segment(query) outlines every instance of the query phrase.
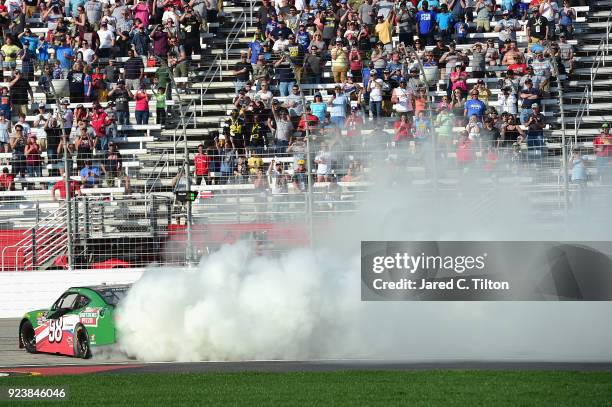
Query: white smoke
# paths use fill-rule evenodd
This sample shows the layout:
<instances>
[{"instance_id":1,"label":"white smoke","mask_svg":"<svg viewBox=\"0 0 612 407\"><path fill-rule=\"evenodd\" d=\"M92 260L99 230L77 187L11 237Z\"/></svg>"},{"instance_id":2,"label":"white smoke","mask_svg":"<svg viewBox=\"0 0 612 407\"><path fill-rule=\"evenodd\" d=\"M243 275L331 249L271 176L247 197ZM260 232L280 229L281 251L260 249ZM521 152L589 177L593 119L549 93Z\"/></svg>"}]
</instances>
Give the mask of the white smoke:
<instances>
[{"instance_id":1,"label":"white smoke","mask_svg":"<svg viewBox=\"0 0 612 407\"><path fill-rule=\"evenodd\" d=\"M411 360L592 360L612 360L612 328L609 322L610 303L465 302L360 302L360 240L531 240L594 239L600 237L587 219L580 220L581 230L561 225L545 231L529 217L520 194L513 190L496 192L492 201L490 190L467 187L461 196L472 198L448 200L445 195L424 196L422 192L400 184L390 188L378 188L372 192L357 215L339 221L324 234L316 235L317 248L293 250L279 257L254 256L248 241L227 246L203 260L193 269L150 269L134 286L121 306L118 326L124 351L144 361L255 360L285 359L294 360L341 358ZM474 203L481 194L492 210L475 210Z\"/></svg>"}]
</instances>

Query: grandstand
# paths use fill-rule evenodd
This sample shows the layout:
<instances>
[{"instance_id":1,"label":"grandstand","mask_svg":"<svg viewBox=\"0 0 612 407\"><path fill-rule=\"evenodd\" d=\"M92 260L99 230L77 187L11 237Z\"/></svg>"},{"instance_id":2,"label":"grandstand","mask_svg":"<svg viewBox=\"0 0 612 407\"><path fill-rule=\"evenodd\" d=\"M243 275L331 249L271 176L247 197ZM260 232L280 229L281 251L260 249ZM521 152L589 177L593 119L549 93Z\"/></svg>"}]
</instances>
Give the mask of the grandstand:
<instances>
[{"instance_id":1,"label":"grandstand","mask_svg":"<svg viewBox=\"0 0 612 407\"><path fill-rule=\"evenodd\" d=\"M0 170L6 169L0 192L1 270L100 267L108 260L119 266L191 262L223 243L254 235L277 248L308 244L318 223L338 213L353 211L372 180L372 168L380 164L406 175L417 188L454 190L466 173L487 185L519 185L540 212L554 220L576 205L583 185L593 191L591 204L606 204L607 154L595 152L603 123L612 122L608 106L612 98L609 47L612 0L599 0L573 6L573 31L553 23L556 32L538 43L526 35L534 27L521 13L535 13L541 6L538 1L513 6L511 19L517 13L515 33L497 32L495 27L505 25L501 2L488 10L491 33L476 29L486 11L466 16L469 34L455 46L461 55L451 54L441 63L450 41L447 35L441 38L444 51L434 49L435 33L418 37L433 44L425 47L402 48L399 17L411 6L381 0L375 16L393 9L391 41L375 60L377 37L371 30L360 36L364 26L375 30L376 23L366 24L357 16L355 22L362 25L352 37L344 19L331 18L342 35L338 52L333 48L337 31L302 12L305 28L319 28L331 52L322 52L322 75L304 72L302 82L294 79L303 71L309 48L292 55L293 45L282 43L292 34L299 41L305 40L288 5L305 3L278 1L280 16L296 29L270 31L258 19L266 14L260 1L222 1L217 18L214 4L198 29L201 52L191 54L188 70L171 73L172 58L140 54L130 59L119 35L115 44L119 50L111 58L103 47L96 50L95 62L83 65L106 72L111 63L119 69L105 86L114 90L118 79L147 95L149 118L141 125L142 99L129 101L129 124L121 124L119 107L108 104L106 92L75 92L67 77L77 71L68 66L61 78L44 81L43 63L30 64L22 51L14 65L3 47L5 86L10 86L14 128L18 118L15 96L30 86L34 97L27 102L25 122L40 135L39 105L61 116L55 135L65 132L70 142L80 143L69 154L70 177L81 186L79 195L66 202L53 196L66 180L57 172L66 165L61 147L57 161L42 151L42 173L25 174L25 156L16 155L13 146L0 153ZM524 81L508 79L508 69L515 69L523 78L535 63L534 83L549 85L537 99L544 121L542 144L536 138L499 135L483 145L478 135L463 118L464 100L450 100L449 130L444 138L439 113L452 85L467 95L477 86L477 99L483 98L500 113L487 131L501 130L503 88L509 86L519 100ZM121 155L119 171L111 171L105 149L84 150L89 136L78 137L78 109L95 110L97 102L117 121L105 124L101 135L91 114L84 116L94 135L89 142L105 137ZM349 95L339 117L336 104L318 110L317 119L309 117L303 102L317 104L316 95L325 103L335 98L334 73L352 71L354 78L342 80L340 93ZM66 33L40 18L40 9L26 19L33 35L51 39ZM381 78L382 119L374 120L374 92L361 80L375 70ZM524 60L506 66L502 62L502 35L515 39ZM267 70L243 74L240 69L255 61L253 43L259 36ZM400 110L390 93L400 87L401 76L412 90L408 109ZM576 149L588 178L575 179L567 161ZM449 60L465 61L465 79L442 76L442 68L455 69ZM166 115L156 107L159 83L167 80ZM353 37L364 66L353 69L348 60ZM513 126L515 133L540 133L527 125ZM267 82L274 98L246 87L258 88ZM400 52L400 74L384 70L398 65L392 55ZM344 1L329 6L339 17L346 6ZM82 164L90 160L94 175L82 175ZM189 35L179 38L185 48L196 49ZM409 125L402 129L399 116L407 111ZM415 26L418 16L415 11L404 20ZM14 85L14 66L25 76ZM479 41L487 51L480 56L473 46ZM165 10L163 23L177 15L171 10ZM135 60L142 60L142 72L134 72ZM247 110L253 101L259 121ZM361 1L349 1L356 14ZM422 119L412 120L413 112L424 112ZM143 28L153 33L158 20ZM481 122L492 113L488 110L476 119ZM539 50L543 53L546 66L536 58ZM84 27L83 38L96 38ZM187 19L182 31L195 28ZM291 123L289 135L278 136ZM236 142L235 151L226 147L230 141ZM185 190L196 191L193 202ZM463 142L460 134L468 128L468 136ZM417 69L417 76L410 79L411 68ZM556 18L565 9L559 3ZM185 177L185 157L190 163ZM60 128L70 120L74 126ZM270 52L262 48L269 41ZM426 83L423 95L417 92Z\"/></svg>"}]
</instances>

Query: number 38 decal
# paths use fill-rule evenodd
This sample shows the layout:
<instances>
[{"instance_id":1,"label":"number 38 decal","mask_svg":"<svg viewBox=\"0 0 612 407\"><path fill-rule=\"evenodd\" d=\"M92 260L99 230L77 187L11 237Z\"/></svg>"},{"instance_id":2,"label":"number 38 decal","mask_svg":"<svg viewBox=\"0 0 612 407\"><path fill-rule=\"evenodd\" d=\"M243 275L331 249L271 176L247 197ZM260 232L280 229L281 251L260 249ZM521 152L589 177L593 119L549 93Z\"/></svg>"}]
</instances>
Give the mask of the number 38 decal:
<instances>
[{"instance_id":1,"label":"number 38 decal","mask_svg":"<svg viewBox=\"0 0 612 407\"><path fill-rule=\"evenodd\" d=\"M49 325L49 330L48 339L50 343L57 342L57 343L61 342L63 333L62 329L63 325L62 318L60 318L56 320L55 319L51 319Z\"/></svg>"}]
</instances>

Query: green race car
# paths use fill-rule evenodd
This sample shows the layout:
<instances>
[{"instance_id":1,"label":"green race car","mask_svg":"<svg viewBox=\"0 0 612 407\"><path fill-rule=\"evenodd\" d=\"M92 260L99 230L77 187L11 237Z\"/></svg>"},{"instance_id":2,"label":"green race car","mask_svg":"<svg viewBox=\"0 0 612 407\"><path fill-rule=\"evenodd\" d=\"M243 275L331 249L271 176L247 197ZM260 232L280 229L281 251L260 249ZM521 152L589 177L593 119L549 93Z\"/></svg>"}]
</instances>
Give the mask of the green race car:
<instances>
[{"instance_id":1,"label":"green race car","mask_svg":"<svg viewBox=\"0 0 612 407\"><path fill-rule=\"evenodd\" d=\"M130 285L103 285L87 287L76 287L70 288L60 296L50 308L27 312L20 323L19 332L19 347L31 353L44 352L86 358L91 357L91 347L96 346L112 345L116 342L115 315L115 309L119 301L126 295Z\"/></svg>"}]
</instances>

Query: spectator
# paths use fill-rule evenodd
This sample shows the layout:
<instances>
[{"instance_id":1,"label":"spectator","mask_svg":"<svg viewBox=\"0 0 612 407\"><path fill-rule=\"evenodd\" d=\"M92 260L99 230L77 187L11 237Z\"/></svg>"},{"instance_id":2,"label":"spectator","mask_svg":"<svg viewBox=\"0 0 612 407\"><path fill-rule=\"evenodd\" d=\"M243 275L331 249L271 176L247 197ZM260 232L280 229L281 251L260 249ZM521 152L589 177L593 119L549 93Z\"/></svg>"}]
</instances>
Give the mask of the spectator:
<instances>
[{"instance_id":1,"label":"spectator","mask_svg":"<svg viewBox=\"0 0 612 407\"><path fill-rule=\"evenodd\" d=\"M27 172L25 150L27 143L27 139L23 132L23 128L20 124L16 124L14 128L15 132L10 141L10 148L12 152L12 156L11 160L12 166L12 173L17 176L25 176Z\"/></svg>"},{"instance_id":2,"label":"spectator","mask_svg":"<svg viewBox=\"0 0 612 407\"><path fill-rule=\"evenodd\" d=\"M334 94L328 103L329 106L331 106L331 120L333 125L340 128L342 127L345 121L347 113L350 103L348 98L343 94L340 86L336 85Z\"/></svg>"},{"instance_id":3,"label":"spectator","mask_svg":"<svg viewBox=\"0 0 612 407\"><path fill-rule=\"evenodd\" d=\"M32 89L27 79L22 75L20 71L15 71L15 76L9 83L10 92L12 108L12 116L17 117L20 113L27 114L28 100L28 94L32 101L34 97Z\"/></svg>"},{"instance_id":4,"label":"spectator","mask_svg":"<svg viewBox=\"0 0 612 407\"><path fill-rule=\"evenodd\" d=\"M101 176L101 171L98 166L92 165L91 161L85 160L83 163L83 167L79 170L79 175L81 179L83 187L92 187L96 186L100 184Z\"/></svg>"},{"instance_id":5,"label":"spectator","mask_svg":"<svg viewBox=\"0 0 612 407\"><path fill-rule=\"evenodd\" d=\"M3 167L1 175L0 173L0 191L14 191L15 189L14 175L10 173L9 169L7 167Z\"/></svg>"},{"instance_id":6,"label":"spectator","mask_svg":"<svg viewBox=\"0 0 612 407\"><path fill-rule=\"evenodd\" d=\"M35 136L29 136L24 152L26 160L27 174L31 177L42 177L42 167L41 148L38 143Z\"/></svg>"},{"instance_id":7,"label":"spectator","mask_svg":"<svg viewBox=\"0 0 612 407\"><path fill-rule=\"evenodd\" d=\"M135 107L136 125L144 125L148 124L149 118L149 97L146 91L146 86L143 82L139 88L135 95L135 99L136 103Z\"/></svg>"},{"instance_id":8,"label":"spectator","mask_svg":"<svg viewBox=\"0 0 612 407\"><path fill-rule=\"evenodd\" d=\"M395 18L395 11L391 10L386 16L380 14L380 3L379 5L379 14L377 18L378 22L375 27L375 31L386 52L392 52L393 48L392 40L392 36L393 22ZM428 25L424 22L428 17L433 20L433 14L424 16L420 11L416 16L416 18L420 24L420 30L422 30ZM429 35L425 32L419 31L419 36L423 39L422 35ZM433 21L429 21L431 26L433 25ZM426 11L425 7L424 11Z\"/></svg>"},{"instance_id":9,"label":"spectator","mask_svg":"<svg viewBox=\"0 0 612 407\"><path fill-rule=\"evenodd\" d=\"M315 162L317 165L316 171L317 177L317 182L328 182L331 174L331 169L332 161L330 152L326 143L321 143L320 150L317 154L315 158Z\"/></svg>"},{"instance_id":10,"label":"spectator","mask_svg":"<svg viewBox=\"0 0 612 407\"><path fill-rule=\"evenodd\" d=\"M612 137L610 134L609 123L604 123L601 128L601 132L595 138L593 141L593 146L595 151L596 157L597 172L601 183L605 184L609 181L610 165L610 158L612 155Z\"/></svg>"},{"instance_id":11,"label":"spectator","mask_svg":"<svg viewBox=\"0 0 612 407\"><path fill-rule=\"evenodd\" d=\"M541 91L533 86L533 81L528 78L525 82L525 88L523 88L520 94L520 98L522 99L522 109L520 115L520 122L525 125L529 117L532 113L532 105L540 103L541 95Z\"/></svg>"},{"instance_id":12,"label":"spectator","mask_svg":"<svg viewBox=\"0 0 612 407\"><path fill-rule=\"evenodd\" d=\"M422 43L426 45L434 45L433 39L433 35L435 27L435 22L436 20L435 13L428 9L429 6L427 1L422 1L422 10L417 13L416 18L417 23L416 28L417 34Z\"/></svg>"},{"instance_id":13,"label":"spectator","mask_svg":"<svg viewBox=\"0 0 612 407\"><path fill-rule=\"evenodd\" d=\"M539 8L535 11L533 18L532 16L528 21L526 27L527 36L531 44L541 39L547 39L549 35L549 23L547 18L542 15Z\"/></svg>"},{"instance_id":14,"label":"spectator","mask_svg":"<svg viewBox=\"0 0 612 407\"><path fill-rule=\"evenodd\" d=\"M119 177L122 171L123 162L122 157L116 146L114 142L108 142L108 151L105 152L105 156L104 161L101 165L101 169L106 178L107 184L109 187L113 185L115 179Z\"/></svg>"},{"instance_id":15,"label":"spectator","mask_svg":"<svg viewBox=\"0 0 612 407\"><path fill-rule=\"evenodd\" d=\"M284 97L289 95L289 91L295 83L295 78L293 70L291 66L289 58L286 54L282 54L279 58L274 64L276 74L279 81L279 86L280 96Z\"/></svg>"},{"instance_id":16,"label":"spectator","mask_svg":"<svg viewBox=\"0 0 612 407\"><path fill-rule=\"evenodd\" d=\"M141 57L137 56L134 50L128 50L128 58L125 63L124 68L124 76L126 84L126 89L130 91L139 89L142 81L144 77L144 65Z\"/></svg>"},{"instance_id":17,"label":"spectator","mask_svg":"<svg viewBox=\"0 0 612 407\"><path fill-rule=\"evenodd\" d=\"M544 118L540 110L539 104L533 103L531 106L532 112L525 124L528 128L527 138L528 148L541 152L544 145L544 141L543 130L545 127Z\"/></svg>"},{"instance_id":18,"label":"spectator","mask_svg":"<svg viewBox=\"0 0 612 407\"><path fill-rule=\"evenodd\" d=\"M303 64L306 82L309 83L317 84L321 82L323 66L323 60L319 54L319 50L316 45L312 44L310 46L310 53L305 55Z\"/></svg>"},{"instance_id":19,"label":"spectator","mask_svg":"<svg viewBox=\"0 0 612 407\"><path fill-rule=\"evenodd\" d=\"M204 151L204 147L201 143L198 147L198 153L194 156L195 174L196 179L195 180L196 185L200 185L202 180L203 179L207 179L209 175L209 167L211 160L208 154L208 151Z\"/></svg>"},{"instance_id":20,"label":"spectator","mask_svg":"<svg viewBox=\"0 0 612 407\"><path fill-rule=\"evenodd\" d=\"M118 80L117 84L109 93L109 97L114 100L116 106L117 120L119 124L124 125L130 125L129 116L129 106L128 101L134 97L130 90L131 89L126 89L125 82L122 80Z\"/></svg>"},{"instance_id":21,"label":"spectator","mask_svg":"<svg viewBox=\"0 0 612 407\"><path fill-rule=\"evenodd\" d=\"M93 152L94 146L94 142L91 136L88 132L86 128L82 127L83 128L79 128L79 133L76 139L75 144L77 150L78 166L80 167L83 163L92 159Z\"/></svg>"},{"instance_id":22,"label":"spectator","mask_svg":"<svg viewBox=\"0 0 612 407\"><path fill-rule=\"evenodd\" d=\"M56 182L52 188L51 193L52 200L55 202L57 199L56 191L59 191L60 199L65 200L66 198L66 183L64 177L63 179L65 173L63 167L59 171L62 178ZM69 194L71 198L77 195L81 196L80 184L76 181L71 180L69 183L70 192Z\"/></svg>"},{"instance_id":23,"label":"spectator","mask_svg":"<svg viewBox=\"0 0 612 407\"><path fill-rule=\"evenodd\" d=\"M486 106L483 102L479 100L479 92L476 90L472 90L470 93L471 99L465 102L464 116L466 119L471 117L472 115L476 115L479 121L481 121L485 110Z\"/></svg>"},{"instance_id":24,"label":"spectator","mask_svg":"<svg viewBox=\"0 0 612 407\"><path fill-rule=\"evenodd\" d=\"M154 96L156 101L156 124L161 124L162 126L166 124L167 113L166 110L166 98L165 87L159 87L156 93L153 89Z\"/></svg>"},{"instance_id":25,"label":"spectator","mask_svg":"<svg viewBox=\"0 0 612 407\"><path fill-rule=\"evenodd\" d=\"M235 64L234 73L236 77L235 84L235 92L238 93L242 89L243 89L246 83L250 78L253 68L250 63L247 62L247 52L242 50L241 55L241 61Z\"/></svg>"}]
</instances>

